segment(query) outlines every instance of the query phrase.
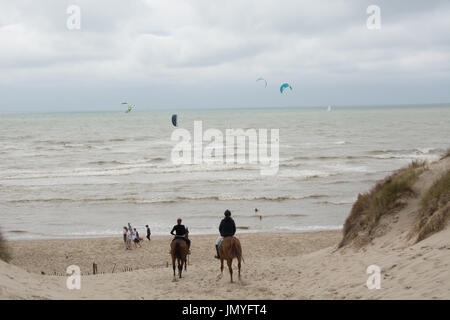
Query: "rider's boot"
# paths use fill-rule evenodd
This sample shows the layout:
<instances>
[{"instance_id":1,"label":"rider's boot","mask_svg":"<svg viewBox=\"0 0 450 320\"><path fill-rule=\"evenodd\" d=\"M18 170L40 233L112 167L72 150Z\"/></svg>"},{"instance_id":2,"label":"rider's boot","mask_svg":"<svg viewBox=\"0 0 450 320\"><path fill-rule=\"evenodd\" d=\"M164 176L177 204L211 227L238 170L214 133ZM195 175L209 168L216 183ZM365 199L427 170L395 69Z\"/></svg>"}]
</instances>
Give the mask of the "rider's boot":
<instances>
[{"instance_id":1,"label":"rider's boot","mask_svg":"<svg viewBox=\"0 0 450 320\"><path fill-rule=\"evenodd\" d=\"M216 251L217 253L215 257L216 259L220 259L218 247L218 245L214 246L216 247Z\"/></svg>"}]
</instances>

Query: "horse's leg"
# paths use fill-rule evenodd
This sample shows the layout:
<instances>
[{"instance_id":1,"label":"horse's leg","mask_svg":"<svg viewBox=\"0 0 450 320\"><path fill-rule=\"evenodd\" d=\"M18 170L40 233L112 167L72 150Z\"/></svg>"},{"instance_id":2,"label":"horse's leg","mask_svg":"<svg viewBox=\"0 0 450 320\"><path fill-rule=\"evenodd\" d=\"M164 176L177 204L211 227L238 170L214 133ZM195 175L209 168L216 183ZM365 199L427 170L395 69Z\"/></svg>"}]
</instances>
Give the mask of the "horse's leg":
<instances>
[{"instance_id":1,"label":"horse's leg","mask_svg":"<svg viewBox=\"0 0 450 320\"><path fill-rule=\"evenodd\" d=\"M233 282L233 278L232 263L232 259L227 259L227 263L229 270L231 279L231 283Z\"/></svg>"},{"instance_id":2,"label":"horse's leg","mask_svg":"<svg viewBox=\"0 0 450 320\"><path fill-rule=\"evenodd\" d=\"M184 262L184 270L187 271L187 259L189 259L185 257Z\"/></svg>"},{"instance_id":3,"label":"horse's leg","mask_svg":"<svg viewBox=\"0 0 450 320\"><path fill-rule=\"evenodd\" d=\"M181 266L181 259L177 259L178 267L178 275L180 279L181 277L181 269L182 271Z\"/></svg>"},{"instance_id":4,"label":"horse's leg","mask_svg":"<svg viewBox=\"0 0 450 320\"><path fill-rule=\"evenodd\" d=\"M221 268L221 273L217 276L217 280L221 279L223 276L223 271L224 265L223 260L224 259L220 258L221 265L220 270Z\"/></svg>"},{"instance_id":5,"label":"horse's leg","mask_svg":"<svg viewBox=\"0 0 450 320\"><path fill-rule=\"evenodd\" d=\"M173 278L175 282L176 280L175 265L175 258L176 257L172 256L173 271Z\"/></svg>"},{"instance_id":6,"label":"horse's leg","mask_svg":"<svg viewBox=\"0 0 450 320\"><path fill-rule=\"evenodd\" d=\"M238 277L240 281L241 278L241 259L239 256L238 261Z\"/></svg>"},{"instance_id":7,"label":"horse's leg","mask_svg":"<svg viewBox=\"0 0 450 320\"><path fill-rule=\"evenodd\" d=\"M180 271L180 279L182 277L182 273L184 264L184 260L182 259L181 258Z\"/></svg>"}]
</instances>

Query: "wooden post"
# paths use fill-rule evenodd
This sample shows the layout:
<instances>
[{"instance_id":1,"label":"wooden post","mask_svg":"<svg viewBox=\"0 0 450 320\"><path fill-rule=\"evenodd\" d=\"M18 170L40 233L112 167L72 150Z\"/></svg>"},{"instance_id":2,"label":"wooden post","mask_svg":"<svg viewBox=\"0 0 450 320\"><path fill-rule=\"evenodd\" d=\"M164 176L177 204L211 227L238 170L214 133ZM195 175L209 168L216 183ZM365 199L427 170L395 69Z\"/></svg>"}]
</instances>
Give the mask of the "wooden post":
<instances>
[{"instance_id":1,"label":"wooden post","mask_svg":"<svg viewBox=\"0 0 450 320\"><path fill-rule=\"evenodd\" d=\"M97 272L97 265L94 261L93 266L93 274L95 275Z\"/></svg>"}]
</instances>

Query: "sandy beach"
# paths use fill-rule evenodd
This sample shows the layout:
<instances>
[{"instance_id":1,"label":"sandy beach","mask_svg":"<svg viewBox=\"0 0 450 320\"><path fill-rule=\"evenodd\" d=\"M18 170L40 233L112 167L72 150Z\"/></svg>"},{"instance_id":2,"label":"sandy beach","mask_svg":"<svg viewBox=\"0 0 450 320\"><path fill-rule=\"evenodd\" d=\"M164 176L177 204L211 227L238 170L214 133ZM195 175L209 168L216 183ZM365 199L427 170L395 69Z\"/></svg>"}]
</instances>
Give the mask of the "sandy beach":
<instances>
[{"instance_id":1,"label":"sandy beach","mask_svg":"<svg viewBox=\"0 0 450 320\"><path fill-rule=\"evenodd\" d=\"M45 240L35 241L19 241L11 243L15 256L11 264L0 263L0 298L5 299L450 299L450 229L446 230L414 246L404 248L387 239L380 241L373 247L360 250L352 248L336 251L336 245L341 238L341 233L337 231L294 234L244 234L239 236L242 242L244 257L241 280L231 284L226 266L223 278L219 279L219 261L214 259L214 236L192 236L193 246L187 271L181 280L172 283L172 270L166 266L169 261L168 247L169 237L156 237L139 249L126 252L122 247L121 239ZM67 290L66 277L48 275L55 272L63 274L70 263L79 265L83 274L90 273L81 277L81 290ZM369 290L366 285L367 277L366 268L373 264L380 265L382 272L381 289ZM93 260L98 264L98 271L106 274L91 275ZM123 272L124 267L132 267L133 271ZM113 275L114 262L117 264ZM47 275L39 274L43 270Z\"/></svg>"},{"instance_id":2,"label":"sandy beach","mask_svg":"<svg viewBox=\"0 0 450 320\"><path fill-rule=\"evenodd\" d=\"M447 198L441 198L433 219L432 230L423 240L418 241L417 232L411 235L423 210L423 198L432 190L436 194L436 186L441 186L441 191L448 192L447 183L435 184L449 174L450 160L448 155L440 161L427 165L418 165L401 172L407 175L414 171L420 174L393 210L384 213L375 224L360 231L351 242L340 246L343 231L331 231L300 233L257 233L237 234L242 244L244 260L241 280L231 283L226 266L223 277L219 277L221 264L214 257L215 235L191 236L192 244L188 267L182 279L173 282L169 254L170 236L153 237L151 241L144 240L143 247L126 252L121 237L73 240L35 240L6 242L11 250L12 259L9 264L0 261L0 299L7 299L450 299L450 229L448 225L449 203ZM79 266L82 274L80 290L67 290L65 270L70 264ZM380 287L369 289L367 282L371 275L367 271L368 267L374 265L380 270ZM382 182L387 186L396 179L403 176L391 176ZM98 274L92 275L92 265L95 261L98 267ZM373 190L382 190L382 185Z\"/></svg>"},{"instance_id":3,"label":"sandy beach","mask_svg":"<svg viewBox=\"0 0 450 320\"><path fill-rule=\"evenodd\" d=\"M214 258L215 251L214 246L216 235L191 236L192 246L187 271L177 283L172 282L172 268L169 252L170 236L153 237L150 242L146 240L141 247L130 251L124 250L122 238L85 239L77 240L53 240L19 241L10 242L14 257L10 263L29 272L29 277L41 281L47 279L61 290L48 298L88 298L101 299L105 298L120 299L245 299L249 298L262 299L270 299L299 298L285 292L286 287L294 286L297 277L301 274L301 270L290 270L288 259L332 246L342 238L339 231L291 234L238 234L242 244L244 259L241 282L229 283L229 275L226 266L222 280L217 278L220 273L220 262ZM82 273L82 289L78 292L70 291L65 288L65 276L55 276L54 274L64 274L67 267L73 264L78 265ZM106 274L92 275L92 265L94 261L98 266L98 272ZM110 284L116 289L111 291ZM123 272L132 268L132 271ZM234 267L236 271L236 261Z\"/></svg>"},{"instance_id":4,"label":"sandy beach","mask_svg":"<svg viewBox=\"0 0 450 320\"><path fill-rule=\"evenodd\" d=\"M117 273L129 270L152 269L150 270L165 269L170 264L168 275L172 273L171 258L169 253L172 236L154 236L151 241L142 241L142 248L130 250L125 250L122 238L73 239L69 240L34 240L14 241L10 242L13 258L10 262L32 273L52 275L57 274L65 274L66 268L70 265L78 265L83 275L92 274L92 266L94 262L97 264L99 273ZM273 258L281 260L289 256L296 256L332 246L338 242L341 236L339 231L327 231L325 232L318 232L291 234L239 234L238 237L241 241L244 252L244 259L250 261L259 257L268 257L268 253L273 254ZM211 235L193 235L189 237L192 242L189 266L210 265L217 268L219 261L214 259L215 251L214 246L217 236ZM250 263L246 263L245 269L250 267Z\"/></svg>"}]
</instances>

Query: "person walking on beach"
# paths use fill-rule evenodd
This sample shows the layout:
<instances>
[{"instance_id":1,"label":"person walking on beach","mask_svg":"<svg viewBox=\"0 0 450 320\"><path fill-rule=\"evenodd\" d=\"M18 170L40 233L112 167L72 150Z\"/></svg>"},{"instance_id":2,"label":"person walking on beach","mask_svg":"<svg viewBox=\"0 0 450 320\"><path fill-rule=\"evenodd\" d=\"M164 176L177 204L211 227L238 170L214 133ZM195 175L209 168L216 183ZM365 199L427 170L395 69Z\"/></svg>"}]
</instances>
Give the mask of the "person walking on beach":
<instances>
[{"instance_id":1,"label":"person walking on beach","mask_svg":"<svg viewBox=\"0 0 450 320\"><path fill-rule=\"evenodd\" d=\"M137 248L137 245L135 239L136 241L136 234L133 230L132 227L130 230L131 240L133 244L135 249Z\"/></svg>"},{"instance_id":2,"label":"person walking on beach","mask_svg":"<svg viewBox=\"0 0 450 320\"><path fill-rule=\"evenodd\" d=\"M227 209L224 213L225 217L221 222L219 226L219 230L220 234L216 241L216 246L215 244L217 254L216 254L215 258L219 259L219 246L224 237L233 236L235 235L236 230L236 226L234 221L231 217L231 212Z\"/></svg>"},{"instance_id":3,"label":"person walking on beach","mask_svg":"<svg viewBox=\"0 0 450 320\"><path fill-rule=\"evenodd\" d=\"M141 247L139 235L138 231L137 231L135 227L133 231L134 235L134 241L136 249L138 245L140 247Z\"/></svg>"},{"instance_id":4,"label":"person walking on beach","mask_svg":"<svg viewBox=\"0 0 450 320\"><path fill-rule=\"evenodd\" d=\"M179 218L177 220L177 225L174 226L171 231L170 234L175 236L173 240L172 241L178 238L182 238L186 242L188 251L189 251L191 242L187 237L186 239L186 230L185 226L181 224L182 220L183 219Z\"/></svg>"},{"instance_id":5,"label":"person walking on beach","mask_svg":"<svg viewBox=\"0 0 450 320\"><path fill-rule=\"evenodd\" d=\"M151 238L150 240L151 233L150 229L148 225L146 225L147 234L146 237L150 242Z\"/></svg>"},{"instance_id":6,"label":"person walking on beach","mask_svg":"<svg viewBox=\"0 0 450 320\"><path fill-rule=\"evenodd\" d=\"M131 228L128 228L127 235L127 248L125 249L130 250L131 250L131 244L133 233Z\"/></svg>"},{"instance_id":7,"label":"person walking on beach","mask_svg":"<svg viewBox=\"0 0 450 320\"><path fill-rule=\"evenodd\" d=\"M125 225L123 228L123 239L125 247L126 250L127 248L127 228Z\"/></svg>"}]
</instances>

